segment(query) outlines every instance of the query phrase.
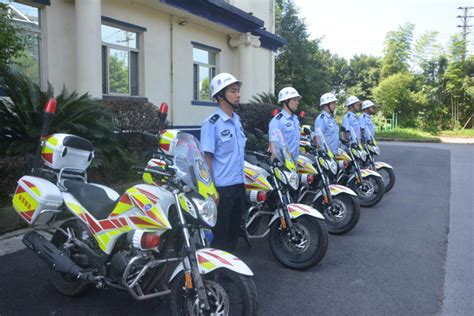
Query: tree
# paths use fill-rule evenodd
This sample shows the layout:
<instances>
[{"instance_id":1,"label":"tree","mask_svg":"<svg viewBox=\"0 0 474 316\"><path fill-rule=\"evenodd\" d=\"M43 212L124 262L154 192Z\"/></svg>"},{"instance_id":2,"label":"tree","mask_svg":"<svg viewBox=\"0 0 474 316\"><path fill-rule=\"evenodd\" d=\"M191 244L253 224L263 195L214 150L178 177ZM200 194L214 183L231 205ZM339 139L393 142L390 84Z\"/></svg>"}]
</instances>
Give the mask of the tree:
<instances>
[{"instance_id":1,"label":"tree","mask_svg":"<svg viewBox=\"0 0 474 316\"><path fill-rule=\"evenodd\" d=\"M347 87L347 95L354 95L364 99L372 99L372 89L378 85L380 81L381 74L382 58L362 54L360 55L356 55L351 58L346 76L345 84Z\"/></svg>"},{"instance_id":2,"label":"tree","mask_svg":"<svg viewBox=\"0 0 474 316\"><path fill-rule=\"evenodd\" d=\"M20 33L22 30L13 24L10 18L10 14L8 11L8 6L0 2L0 68L6 66L10 62L12 58L19 57L22 53L26 46L25 39Z\"/></svg>"},{"instance_id":3,"label":"tree","mask_svg":"<svg viewBox=\"0 0 474 316\"><path fill-rule=\"evenodd\" d=\"M413 38L414 23L405 23L404 25L400 26L398 30L388 32L385 39L385 45L383 63L381 73L382 78L386 78L399 72L404 72L408 71L411 51L411 45Z\"/></svg>"},{"instance_id":4,"label":"tree","mask_svg":"<svg viewBox=\"0 0 474 316\"><path fill-rule=\"evenodd\" d=\"M109 86L110 92L116 93L127 94L129 93L129 75L128 68L125 61L118 56L110 53L108 60L109 64Z\"/></svg>"},{"instance_id":5,"label":"tree","mask_svg":"<svg viewBox=\"0 0 474 316\"><path fill-rule=\"evenodd\" d=\"M307 28L305 21L298 16L298 11L291 0L276 0L276 33L280 36L288 40L288 44L280 48L276 56L275 65L275 87L277 91L286 86L292 86L296 88L303 97L302 101L302 105L313 105L318 104L320 95L333 89L330 66L332 56L329 51L319 49L319 40L309 40Z\"/></svg>"},{"instance_id":6,"label":"tree","mask_svg":"<svg viewBox=\"0 0 474 316\"><path fill-rule=\"evenodd\" d=\"M398 113L399 121L400 125L408 127L416 126L415 125L417 111L414 107L413 97L411 89L413 82L413 76L408 73L397 73L381 81L377 88L374 89L374 94L376 103L381 105L382 109L385 113L390 113L394 112Z\"/></svg>"}]
</instances>

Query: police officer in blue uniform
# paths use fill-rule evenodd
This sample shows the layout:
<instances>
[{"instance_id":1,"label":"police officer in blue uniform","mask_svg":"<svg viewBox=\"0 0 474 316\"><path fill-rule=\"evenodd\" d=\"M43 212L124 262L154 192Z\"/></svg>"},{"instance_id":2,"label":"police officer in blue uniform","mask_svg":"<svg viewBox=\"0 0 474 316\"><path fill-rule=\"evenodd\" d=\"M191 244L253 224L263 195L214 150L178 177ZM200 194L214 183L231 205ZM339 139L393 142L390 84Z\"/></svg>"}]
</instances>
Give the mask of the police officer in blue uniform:
<instances>
[{"instance_id":1,"label":"police officer in blue uniform","mask_svg":"<svg viewBox=\"0 0 474 316\"><path fill-rule=\"evenodd\" d=\"M234 111L240 107L240 89L242 82L236 79L233 75L226 73L220 73L213 78L210 84L211 96L217 101L219 106L213 114L203 121L201 128L201 149L211 170L219 196L218 203L218 216L216 225L213 230L214 236L213 247L230 252L234 250L240 233L242 217L245 204L244 169L244 154L246 139L239 117Z\"/></svg>"},{"instance_id":2,"label":"police officer in blue uniform","mask_svg":"<svg viewBox=\"0 0 474 316\"><path fill-rule=\"evenodd\" d=\"M337 99L333 93L326 93L321 96L320 101L320 107L322 110L321 112L315 120L315 130L319 128L323 134L328 145L331 150L334 154L338 154L339 140L339 127L334 117L335 112L336 108L336 103Z\"/></svg>"},{"instance_id":3,"label":"police officer in blue uniform","mask_svg":"<svg viewBox=\"0 0 474 316\"><path fill-rule=\"evenodd\" d=\"M343 116L342 125L345 131L343 135L344 139L350 140L350 129L353 129L359 141L360 141L360 127L359 118L357 114L356 114L360 109L361 104L359 99L355 96L350 96L346 101L346 105L348 109L347 113Z\"/></svg>"},{"instance_id":4,"label":"police officer in blue uniform","mask_svg":"<svg viewBox=\"0 0 474 316\"><path fill-rule=\"evenodd\" d=\"M367 131L370 131L371 135L375 138L375 126L370 116L376 112L375 105L372 101L368 100L367 100L362 103L362 110L363 112L360 118L360 125L361 131L363 138L363 140L367 139Z\"/></svg>"},{"instance_id":5,"label":"police officer in blue uniform","mask_svg":"<svg viewBox=\"0 0 474 316\"><path fill-rule=\"evenodd\" d=\"M278 101L282 107L282 111L271 120L269 124L269 136L272 130L279 129L281 132L291 155L294 161L297 162L299 153L300 131L300 124L297 116L295 112L297 109L301 97L297 91L297 90L291 87L285 87L279 92Z\"/></svg>"}]
</instances>

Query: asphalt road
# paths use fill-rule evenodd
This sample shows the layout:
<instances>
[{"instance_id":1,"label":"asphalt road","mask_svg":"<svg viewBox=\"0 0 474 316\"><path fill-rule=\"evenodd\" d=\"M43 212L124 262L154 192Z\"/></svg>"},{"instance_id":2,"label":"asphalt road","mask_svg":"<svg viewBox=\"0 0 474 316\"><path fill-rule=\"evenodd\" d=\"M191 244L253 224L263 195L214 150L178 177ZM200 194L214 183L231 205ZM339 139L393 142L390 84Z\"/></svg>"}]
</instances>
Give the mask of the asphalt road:
<instances>
[{"instance_id":1,"label":"asphalt road","mask_svg":"<svg viewBox=\"0 0 474 316\"><path fill-rule=\"evenodd\" d=\"M267 240L255 241L250 249L242 242L235 253L254 270L259 297L259 315L406 315L439 314L443 312L443 298L450 212L451 182L450 149L390 144L382 147L382 160L391 164L396 168L397 182L394 189L375 207L363 208L359 225L351 232L343 236L330 236L329 248L325 258L317 267L303 272L286 269L277 262L271 253ZM28 250L24 250L0 257L0 315L31 314L66 315L102 315L109 314L132 315L167 314L166 305L156 301L136 302L124 292L92 290L81 298L68 298L57 293L49 281L46 265Z\"/></svg>"}]
</instances>

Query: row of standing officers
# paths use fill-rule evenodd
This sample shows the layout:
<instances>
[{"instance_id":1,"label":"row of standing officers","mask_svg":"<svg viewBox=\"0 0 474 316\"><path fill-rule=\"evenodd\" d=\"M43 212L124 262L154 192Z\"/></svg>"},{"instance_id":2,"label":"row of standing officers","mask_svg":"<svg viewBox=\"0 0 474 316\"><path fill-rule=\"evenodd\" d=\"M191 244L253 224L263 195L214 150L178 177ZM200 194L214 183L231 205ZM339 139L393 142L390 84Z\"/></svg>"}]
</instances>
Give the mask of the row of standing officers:
<instances>
[{"instance_id":1,"label":"row of standing officers","mask_svg":"<svg viewBox=\"0 0 474 316\"><path fill-rule=\"evenodd\" d=\"M246 138L239 116L235 111L240 108L240 89L242 82L236 79L233 75L226 73L220 73L212 79L210 85L211 97L217 101L218 107L214 113L204 120L201 126L201 149L213 176L218 194L218 214L217 223L214 229L214 236L213 247L231 252L234 250L240 233L242 216L245 208L244 161ZM286 87L279 92L278 101L282 108L281 112L272 119L269 124L269 131L279 129L283 136L294 161L298 159L300 135L300 125L296 112L301 96L293 87ZM370 116L375 112L375 104L369 100L362 102L355 96L351 96L346 100L347 112L344 116L342 124L345 131L354 130L358 138L368 130L374 136L374 125ZM321 96L320 101L321 112L315 120L315 129L319 128L323 134L331 150L337 155L339 144L339 127L335 119L336 99L335 95L331 93L326 93ZM351 134L344 132L343 137L348 140ZM361 108L363 112L359 119L356 113Z\"/></svg>"}]
</instances>

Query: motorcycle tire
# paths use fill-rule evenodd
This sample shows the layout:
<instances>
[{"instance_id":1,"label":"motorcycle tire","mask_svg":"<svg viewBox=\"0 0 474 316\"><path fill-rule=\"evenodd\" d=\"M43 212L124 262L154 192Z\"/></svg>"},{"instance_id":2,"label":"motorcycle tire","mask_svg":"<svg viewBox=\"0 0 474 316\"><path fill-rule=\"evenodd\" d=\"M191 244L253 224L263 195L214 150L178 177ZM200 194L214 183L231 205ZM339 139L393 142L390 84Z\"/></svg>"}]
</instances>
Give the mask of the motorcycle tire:
<instances>
[{"instance_id":1,"label":"motorcycle tire","mask_svg":"<svg viewBox=\"0 0 474 316\"><path fill-rule=\"evenodd\" d=\"M50 279L57 290L61 293L68 296L78 296L84 293L88 289L90 284L82 280L78 280L66 273L59 272L52 268L50 268ZM70 229L74 232L75 236L81 236L85 230L88 234L87 228L75 219L69 220L63 223L60 227L54 234L51 241L56 247L69 255L72 260L72 255L81 253L75 246L66 250L63 248L64 244L67 240L67 236L59 229L66 231Z\"/></svg>"},{"instance_id":2,"label":"motorcycle tire","mask_svg":"<svg viewBox=\"0 0 474 316\"><path fill-rule=\"evenodd\" d=\"M367 197L365 197L366 193L362 189L362 184L358 186L355 182L355 179L351 180L351 181L348 185L349 189L350 188L358 195L359 199L360 206L365 207L370 207L375 205L380 202L385 193L384 184L382 178L370 175L362 180L364 181L370 181L369 185L373 187L374 192Z\"/></svg>"},{"instance_id":3,"label":"motorcycle tire","mask_svg":"<svg viewBox=\"0 0 474 316\"><path fill-rule=\"evenodd\" d=\"M347 233L354 229L358 223L360 218L360 205L357 197L344 193L332 197L333 198L334 204L340 212L339 214L334 214L327 205L323 205L323 197L321 196L317 199L313 205L313 207L322 213L325 218L326 225L329 233L335 235L342 235Z\"/></svg>"},{"instance_id":4,"label":"motorcycle tire","mask_svg":"<svg viewBox=\"0 0 474 316\"><path fill-rule=\"evenodd\" d=\"M385 188L385 193L389 192L394 186L395 184L396 178L394 170L391 168L384 167L377 169L377 171L380 175L382 175Z\"/></svg>"},{"instance_id":5,"label":"motorcycle tire","mask_svg":"<svg viewBox=\"0 0 474 316\"><path fill-rule=\"evenodd\" d=\"M292 220L293 225L301 239L298 244L290 239L289 230L280 228L280 221L276 221L272 224L269 235L269 241L272 253L283 265L296 270L304 270L312 267L318 264L324 257L327 251L328 243L328 232L326 224L324 220L306 215Z\"/></svg>"},{"instance_id":6,"label":"motorcycle tire","mask_svg":"<svg viewBox=\"0 0 474 316\"><path fill-rule=\"evenodd\" d=\"M256 287L251 277L239 274L233 271L226 269L218 269L210 273L202 276L208 297L211 309L209 315L233 315L250 316L257 315L258 311L258 300ZM173 280L170 287L171 291L170 302L170 307L171 315L177 316L180 315L198 315L207 314L206 312L200 313L197 303L196 295L186 292L184 273L179 273ZM234 294L230 298L229 294Z\"/></svg>"}]
</instances>

